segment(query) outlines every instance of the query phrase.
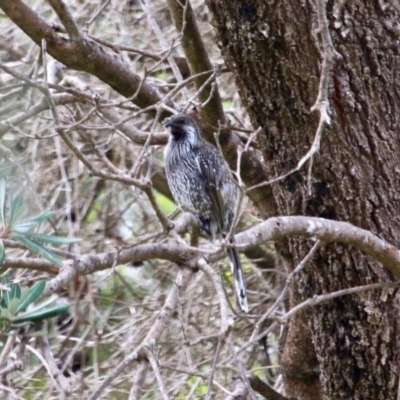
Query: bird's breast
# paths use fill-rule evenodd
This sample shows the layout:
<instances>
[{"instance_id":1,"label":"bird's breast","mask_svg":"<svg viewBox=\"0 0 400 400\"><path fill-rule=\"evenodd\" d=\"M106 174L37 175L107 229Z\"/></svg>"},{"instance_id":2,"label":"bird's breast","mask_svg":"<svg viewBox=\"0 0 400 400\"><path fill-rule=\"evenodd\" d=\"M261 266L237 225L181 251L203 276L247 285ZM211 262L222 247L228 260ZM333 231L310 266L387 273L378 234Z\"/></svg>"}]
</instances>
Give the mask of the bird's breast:
<instances>
[{"instance_id":1,"label":"bird's breast","mask_svg":"<svg viewBox=\"0 0 400 400\"><path fill-rule=\"evenodd\" d=\"M170 189L175 200L184 211L188 211L196 214L200 214L207 218L211 216L211 201L205 190L201 175L198 169L194 153L190 151L181 151L183 150L172 147L166 149L165 154L165 161L167 177Z\"/></svg>"}]
</instances>

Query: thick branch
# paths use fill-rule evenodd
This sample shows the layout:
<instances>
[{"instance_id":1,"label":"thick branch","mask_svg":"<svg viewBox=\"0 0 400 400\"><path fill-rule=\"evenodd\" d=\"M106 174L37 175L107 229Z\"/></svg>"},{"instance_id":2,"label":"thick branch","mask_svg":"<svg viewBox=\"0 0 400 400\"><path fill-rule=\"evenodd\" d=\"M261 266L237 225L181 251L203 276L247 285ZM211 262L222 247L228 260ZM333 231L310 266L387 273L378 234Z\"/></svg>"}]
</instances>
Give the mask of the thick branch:
<instances>
[{"instance_id":1,"label":"thick branch","mask_svg":"<svg viewBox=\"0 0 400 400\"><path fill-rule=\"evenodd\" d=\"M299 236L315 238L327 243L336 241L353 246L371 256L376 260L380 262L393 273L396 277L400 278L400 251L395 247L374 235L369 231L356 227L349 223L319 218L300 216L292 216L288 217L281 217L271 218L266 221L247 231L238 235L236 240L238 244L246 244L247 248L263 242L273 240L280 240L288 236Z\"/></svg>"},{"instance_id":2,"label":"thick branch","mask_svg":"<svg viewBox=\"0 0 400 400\"><path fill-rule=\"evenodd\" d=\"M70 261L65 262L58 276L49 281L47 285L46 292L52 292L57 291L67 283L71 281L76 275L86 275L98 271L110 268L116 265L131 262L137 262L152 259L165 259L176 263L183 266L188 260L195 255L195 251L190 249L185 246L181 246L170 244L164 244L158 243L156 244L145 244L132 248L90 256L85 256L74 262ZM7 267L9 261L6 261Z\"/></svg>"},{"instance_id":3,"label":"thick branch","mask_svg":"<svg viewBox=\"0 0 400 400\"><path fill-rule=\"evenodd\" d=\"M243 248L249 248L271 240L280 240L288 236L299 236L318 239L327 243L336 241L350 245L364 252L380 262L396 276L400 278L400 250L366 230L354 226L348 223L312 217L296 216L271 218L246 231L236 235L236 243ZM78 274L84 275L110 268L114 265L153 259L164 259L182 265L192 265L200 255L210 263L223 257L224 252L220 251L202 254L195 249L182 245L160 243L137 245L131 248L88 256L84 256L75 261L66 261L59 275L48 283L48 291L56 291L64 284ZM54 272L54 266L47 261L27 258L6 258L4 266L8 268L28 268Z\"/></svg>"}]
</instances>

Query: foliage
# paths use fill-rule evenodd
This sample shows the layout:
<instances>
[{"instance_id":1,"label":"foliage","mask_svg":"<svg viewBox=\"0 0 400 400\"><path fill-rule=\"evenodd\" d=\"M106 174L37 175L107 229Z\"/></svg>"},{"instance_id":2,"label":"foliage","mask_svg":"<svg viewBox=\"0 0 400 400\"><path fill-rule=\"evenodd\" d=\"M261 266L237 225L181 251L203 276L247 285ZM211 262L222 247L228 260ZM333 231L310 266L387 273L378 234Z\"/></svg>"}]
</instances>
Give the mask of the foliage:
<instances>
[{"instance_id":1,"label":"foliage","mask_svg":"<svg viewBox=\"0 0 400 400\"><path fill-rule=\"evenodd\" d=\"M77 243L79 239L73 238L59 237L38 233L31 229L38 228L44 222L49 220L54 214L54 212L46 211L37 215L29 217L25 217L28 208L23 199L21 194L7 196L6 188L6 180L0 177L0 227L2 232L0 239L0 263L4 262L6 255L4 243L1 239L9 238L20 243L33 252L41 255L49 261L59 266L62 266L62 260L52 251L45 244L57 245L61 245ZM7 197L9 198L7 208Z\"/></svg>"},{"instance_id":2,"label":"foliage","mask_svg":"<svg viewBox=\"0 0 400 400\"><path fill-rule=\"evenodd\" d=\"M42 294L46 285L45 281L38 281L31 288L23 287L15 283L11 284L9 280L3 279L1 283L0 310L0 333L9 332L12 330L20 328L28 324L35 324L48 319L57 317L68 310L70 305L66 303L48 307L57 300L58 296L54 295L44 300L38 304L32 305Z\"/></svg>"}]
</instances>

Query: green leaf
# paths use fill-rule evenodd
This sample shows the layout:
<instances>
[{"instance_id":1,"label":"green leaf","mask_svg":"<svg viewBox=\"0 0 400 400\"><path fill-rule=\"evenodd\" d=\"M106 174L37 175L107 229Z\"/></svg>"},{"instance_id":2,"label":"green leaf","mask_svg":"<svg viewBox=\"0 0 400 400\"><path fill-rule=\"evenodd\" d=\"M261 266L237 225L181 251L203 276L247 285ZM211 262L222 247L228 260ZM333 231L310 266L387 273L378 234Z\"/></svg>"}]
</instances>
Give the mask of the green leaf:
<instances>
[{"instance_id":1,"label":"green leaf","mask_svg":"<svg viewBox=\"0 0 400 400\"><path fill-rule=\"evenodd\" d=\"M5 287L10 287L12 283L11 282L9 278L3 278L1 281L2 286Z\"/></svg>"},{"instance_id":2,"label":"green leaf","mask_svg":"<svg viewBox=\"0 0 400 400\"><path fill-rule=\"evenodd\" d=\"M5 200L6 196L6 181L4 177L0 178L0 222L4 225L6 225L5 220L5 210L6 204Z\"/></svg>"},{"instance_id":3,"label":"green leaf","mask_svg":"<svg viewBox=\"0 0 400 400\"><path fill-rule=\"evenodd\" d=\"M69 309L70 304L66 303L65 304L61 304L50 309L46 309L36 312L31 312L22 314L12 319L12 323L34 322L52 318L57 316L63 313Z\"/></svg>"},{"instance_id":4,"label":"green leaf","mask_svg":"<svg viewBox=\"0 0 400 400\"><path fill-rule=\"evenodd\" d=\"M21 290L18 284L13 284L11 287L10 295L10 299L16 298L20 299L21 295Z\"/></svg>"},{"instance_id":5,"label":"green leaf","mask_svg":"<svg viewBox=\"0 0 400 400\"><path fill-rule=\"evenodd\" d=\"M7 304L4 297L2 297L0 301L0 308L7 309Z\"/></svg>"},{"instance_id":6,"label":"green leaf","mask_svg":"<svg viewBox=\"0 0 400 400\"><path fill-rule=\"evenodd\" d=\"M36 243L27 237L26 238L26 234L19 233L14 235L13 234L12 238L22 243L30 250L35 253L37 253L41 255L47 259L47 260L56 265L61 267L62 266L62 262L60 258L58 257L52 252L40 244Z\"/></svg>"},{"instance_id":7,"label":"green leaf","mask_svg":"<svg viewBox=\"0 0 400 400\"><path fill-rule=\"evenodd\" d=\"M17 297L15 297L10 300L10 301L7 308L11 315L16 315L16 312L20 303L20 299Z\"/></svg>"},{"instance_id":8,"label":"green leaf","mask_svg":"<svg viewBox=\"0 0 400 400\"><path fill-rule=\"evenodd\" d=\"M5 308L2 308L0 311L0 320L9 320L9 322L12 318L12 316L9 310Z\"/></svg>"},{"instance_id":9,"label":"green leaf","mask_svg":"<svg viewBox=\"0 0 400 400\"><path fill-rule=\"evenodd\" d=\"M4 291L2 295L2 302L5 302L2 304L5 304L5 308L7 308L9 303L11 299L11 286L9 291Z\"/></svg>"},{"instance_id":10,"label":"green leaf","mask_svg":"<svg viewBox=\"0 0 400 400\"><path fill-rule=\"evenodd\" d=\"M13 323L9 325L9 329L7 330L11 330L18 329L26 325L28 323L26 322L22 322L24 323L15 324Z\"/></svg>"},{"instance_id":11,"label":"green leaf","mask_svg":"<svg viewBox=\"0 0 400 400\"><path fill-rule=\"evenodd\" d=\"M11 202L10 219L10 226L12 227L15 222L19 219L21 218L25 211L25 209L23 206L23 199L21 194L19 194L13 198Z\"/></svg>"},{"instance_id":12,"label":"green leaf","mask_svg":"<svg viewBox=\"0 0 400 400\"><path fill-rule=\"evenodd\" d=\"M24 235L28 237L37 243L41 243L43 244L48 243L54 245L72 244L78 242L82 239L76 238L60 237L42 234L37 233L33 232L29 232Z\"/></svg>"},{"instance_id":13,"label":"green leaf","mask_svg":"<svg viewBox=\"0 0 400 400\"><path fill-rule=\"evenodd\" d=\"M32 309L26 312L25 313L25 314L30 313L34 313L39 311L45 308L58 299L58 296L54 294L37 305Z\"/></svg>"},{"instance_id":14,"label":"green leaf","mask_svg":"<svg viewBox=\"0 0 400 400\"><path fill-rule=\"evenodd\" d=\"M3 290L5 289L0 290L1 295L3 296L4 294L4 292L6 292L10 290L11 290L11 284L12 284L10 280L11 279L5 278L4 277L1 281L2 288L3 287L5 287L9 290Z\"/></svg>"},{"instance_id":15,"label":"green leaf","mask_svg":"<svg viewBox=\"0 0 400 400\"><path fill-rule=\"evenodd\" d=\"M42 280L37 282L30 288L28 293L26 297L21 301L17 310L17 313L23 311L39 297L43 292L45 288L46 284L46 282Z\"/></svg>"},{"instance_id":16,"label":"green leaf","mask_svg":"<svg viewBox=\"0 0 400 400\"><path fill-rule=\"evenodd\" d=\"M15 312L17 308L20 301L21 294L21 290L18 284L12 284L9 291L3 291L3 295L0 304L3 309L8 309L9 312L13 315Z\"/></svg>"},{"instance_id":17,"label":"green leaf","mask_svg":"<svg viewBox=\"0 0 400 400\"><path fill-rule=\"evenodd\" d=\"M6 254L5 253L5 249L3 241L0 238L0 264L4 262Z\"/></svg>"},{"instance_id":18,"label":"green leaf","mask_svg":"<svg viewBox=\"0 0 400 400\"><path fill-rule=\"evenodd\" d=\"M45 221L49 219L54 216L54 212L48 210L40 214L20 220L16 225L15 223L15 229L26 229Z\"/></svg>"},{"instance_id":19,"label":"green leaf","mask_svg":"<svg viewBox=\"0 0 400 400\"><path fill-rule=\"evenodd\" d=\"M25 301L25 300L29 294L30 290L30 288L28 287L22 287L21 290L21 299L20 297L21 302Z\"/></svg>"}]
</instances>

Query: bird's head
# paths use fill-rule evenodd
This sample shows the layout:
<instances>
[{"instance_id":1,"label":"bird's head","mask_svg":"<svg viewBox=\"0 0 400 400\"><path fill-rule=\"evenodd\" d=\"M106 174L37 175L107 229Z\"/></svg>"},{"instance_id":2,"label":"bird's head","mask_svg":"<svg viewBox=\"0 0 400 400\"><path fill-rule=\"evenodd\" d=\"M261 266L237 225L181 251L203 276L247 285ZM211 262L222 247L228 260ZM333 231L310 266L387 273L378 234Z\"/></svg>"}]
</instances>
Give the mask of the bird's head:
<instances>
[{"instance_id":1,"label":"bird's head","mask_svg":"<svg viewBox=\"0 0 400 400\"><path fill-rule=\"evenodd\" d=\"M181 115L174 116L167 120L163 125L170 128L172 137L176 141L188 141L190 144L195 145L201 137L200 131L197 125L193 119L187 115L183 114L179 114Z\"/></svg>"}]
</instances>

